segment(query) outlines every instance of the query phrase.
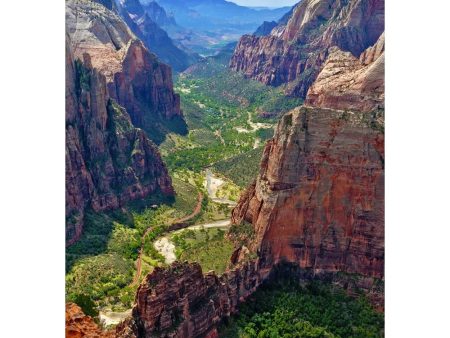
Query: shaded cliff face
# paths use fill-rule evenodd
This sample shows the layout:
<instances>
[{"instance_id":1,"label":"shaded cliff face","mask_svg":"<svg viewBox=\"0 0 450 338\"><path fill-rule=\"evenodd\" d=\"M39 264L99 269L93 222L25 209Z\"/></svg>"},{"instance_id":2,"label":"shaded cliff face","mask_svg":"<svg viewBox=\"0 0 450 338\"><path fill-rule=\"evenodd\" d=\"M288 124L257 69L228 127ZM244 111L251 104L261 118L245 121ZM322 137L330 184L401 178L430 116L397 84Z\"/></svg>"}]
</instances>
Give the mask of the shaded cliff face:
<instances>
[{"instance_id":1,"label":"shaded cliff face","mask_svg":"<svg viewBox=\"0 0 450 338\"><path fill-rule=\"evenodd\" d=\"M330 47L336 46L342 50L347 51L358 57L366 49L375 43L384 30L384 0L304 0L295 7L288 21L282 19L269 35L260 37L251 35L244 35L239 42L230 63L231 69L244 73L248 77L255 79L269 85L277 86L286 84L288 93L302 98L306 97L307 91L318 75L328 55Z\"/></svg>"},{"instance_id":2,"label":"shaded cliff face","mask_svg":"<svg viewBox=\"0 0 450 338\"><path fill-rule=\"evenodd\" d=\"M84 212L87 207L99 211L117 208L132 200L145 197L158 191L171 196L173 191L170 178L157 148L148 138L143 130L134 127L126 110L120 106L109 96L106 77L92 66L89 54L84 54L83 59L74 60L69 36L66 42L66 237L68 246L78 239L82 232Z\"/></svg>"},{"instance_id":3,"label":"shaded cliff face","mask_svg":"<svg viewBox=\"0 0 450 338\"><path fill-rule=\"evenodd\" d=\"M203 275L200 265L196 263L182 263L176 262L168 268L157 268L147 276L138 289L136 297L136 304L133 309L132 318L119 325L116 334L120 337L183 337L216 336L215 327L224 317L228 317L236 311L238 304L255 291L262 281L262 273L258 269L256 262L249 262L236 269L231 270L219 277L212 272Z\"/></svg>"},{"instance_id":4,"label":"shaded cliff face","mask_svg":"<svg viewBox=\"0 0 450 338\"><path fill-rule=\"evenodd\" d=\"M170 67L158 61L155 55L151 54L129 29L124 21L116 14L100 4L86 0L68 0L66 4L66 30L71 39L71 45L75 59L82 59L85 52L89 55L93 67L105 76L107 87L108 95L127 110L134 125L143 128L153 139L160 141L161 137L154 136L155 133L164 134L174 120L180 121L181 126L184 122L180 106L180 98L173 90L172 73Z\"/></svg>"},{"instance_id":5,"label":"shaded cliff face","mask_svg":"<svg viewBox=\"0 0 450 338\"><path fill-rule=\"evenodd\" d=\"M162 61L167 63L177 71L182 71L198 60L198 56L187 52L177 47L165 31L155 22L153 18L165 22L164 17L165 11L156 3L150 3L144 8L138 0L123 0L119 2L119 12L121 16L136 36L140 38L148 49L155 53Z\"/></svg>"},{"instance_id":6,"label":"shaded cliff face","mask_svg":"<svg viewBox=\"0 0 450 338\"><path fill-rule=\"evenodd\" d=\"M336 47L331 48L330 53L322 70L313 85L309 89L305 103L312 106L337 109L344 109L356 111L369 112L374 109L384 107L384 32L376 44L362 53L359 59L355 58L351 53L342 51Z\"/></svg>"},{"instance_id":7,"label":"shaded cliff face","mask_svg":"<svg viewBox=\"0 0 450 338\"><path fill-rule=\"evenodd\" d=\"M314 108L300 107L285 115L279 123L274 139L267 143L261 164L260 173L256 181L242 197L232 216L233 223L240 224L244 220L253 224L256 235L250 247L258 252L265 266L272 266L282 261L292 262L303 268L311 268L315 271L342 271L380 278L384 277L384 140L382 116L376 114L350 113Z\"/></svg>"}]
</instances>

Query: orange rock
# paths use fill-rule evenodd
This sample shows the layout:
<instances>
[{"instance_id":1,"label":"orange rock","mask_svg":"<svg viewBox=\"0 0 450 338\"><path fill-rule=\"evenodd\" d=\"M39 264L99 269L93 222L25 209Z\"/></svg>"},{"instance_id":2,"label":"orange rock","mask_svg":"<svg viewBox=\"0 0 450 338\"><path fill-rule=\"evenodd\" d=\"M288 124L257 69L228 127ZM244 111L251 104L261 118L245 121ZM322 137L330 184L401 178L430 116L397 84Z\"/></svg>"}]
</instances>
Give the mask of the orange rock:
<instances>
[{"instance_id":1,"label":"orange rock","mask_svg":"<svg viewBox=\"0 0 450 338\"><path fill-rule=\"evenodd\" d=\"M85 315L79 306L73 303L66 303L66 338L83 338L81 337L90 338L113 338L117 335L112 331L102 331L90 316Z\"/></svg>"},{"instance_id":2,"label":"orange rock","mask_svg":"<svg viewBox=\"0 0 450 338\"><path fill-rule=\"evenodd\" d=\"M267 143L261 164L260 174L255 184L251 186L233 211L232 221L238 225L244 220L253 224L256 234L255 240L251 243L251 249L256 251L268 267L284 261L295 263L302 268L308 268L318 272L335 272L340 271L380 278L384 278L384 152L383 135L370 114L341 112L314 108L300 107L285 115L279 123L274 139Z\"/></svg>"}]
</instances>

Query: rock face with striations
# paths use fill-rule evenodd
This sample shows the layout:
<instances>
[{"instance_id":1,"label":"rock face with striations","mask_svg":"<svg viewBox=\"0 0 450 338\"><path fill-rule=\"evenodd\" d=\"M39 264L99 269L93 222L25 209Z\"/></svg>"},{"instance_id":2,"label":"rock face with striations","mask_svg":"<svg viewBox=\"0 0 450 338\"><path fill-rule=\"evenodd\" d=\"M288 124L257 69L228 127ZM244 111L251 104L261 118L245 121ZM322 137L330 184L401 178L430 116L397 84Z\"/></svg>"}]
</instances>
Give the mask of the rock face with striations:
<instances>
[{"instance_id":1,"label":"rock face with striations","mask_svg":"<svg viewBox=\"0 0 450 338\"><path fill-rule=\"evenodd\" d=\"M376 44L362 53L359 59L355 58L351 53L342 51L336 47L332 48L329 56L322 70L314 83L310 88L304 104L319 107L367 112L377 108L384 108L384 32Z\"/></svg>"},{"instance_id":2,"label":"rock face with striations","mask_svg":"<svg viewBox=\"0 0 450 338\"><path fill-rule=\"evenodd\" d=\"M149 52L130 30L124 21L113 11L109 10L102 5L88 0L68 0L66 4L66 30L71 39L72 48L75 59L82 59L85 53L89 54L93 68L97 69L106 79L108 95L127 110L134 125L143 128L151 135L155 128L173 119L182 119L179 95L175 94L173 89L172 72L170 67L158 61L155 55Z\"/></svg>"},{"instance_id":3,"label":"rock face with striations","mask_svg":"<svg viewBox=\"0 0 450 338\"><path fill-rule=\"evenodd\" d=\"M171 180L157 148L142 129L135 128L125 107L133 108L134 104L139 105L140 111L134 110L135 120L139 120L141 114L148 107L168 118L173 114L180 114L170 97L174 98L171 90L170 69L163 66L169 73L159 68L159 63L148 64L152 57L139 41L131 39L123 49L115 50L114 46L119 46L128 33L122 21L114 15L99 17L91 13L106 13L107 9L101 5L88 1L70 1L68 12L80 18L74 28L69 24L68 31L73 34L66 36L66 234L67 246L73 243L81 236L85 211L88 207L96 212L120 207L132 200L144 198L153 193L162 193L166 195L174 195ZM103 40L104 44L96 44L91 41L92 36L85 32L95 32L96 37ZM93 20L82 20L83 14L93 16ZM152 102L159 102L155 108L151 106ZM72 41L71 36L76 38L78 42Z\"/></svg>"},{"instance_id":4,"label":"rock face with striations","mask_svg":"<svg viewBox=\"0 0 450 338\"><path fill-rule=\"evenodd\" d=\"M281 20L268 36L245 35L240 39L230 63L231 69L241 72L248 77L272 86L287 85L287 92L292 95L305 98L309 88L316 78L329 54L329 48L335 46L345 52L349 52L357 58L364 50L373 45L384 31L384 0L305 0L297 4L288 20Z\"/></svg>"},{"instance_id":5,"label":"rock face with striations","mask_svg":"<svg viewBox=\"0 0 450 338\"><path fill-rule=\"evenodd\" d=\"M273 266L282 261L294 263L303 268L310 268L316 271L359 273L366 276L384 278L384 145L383 122L381 114L343 112L313 108L300 107L285 115L279 123L274 139L268 142L264 151L259 175L256 181L241 198L232 215L233 223L239 224L245 221L252 223L256 234L251 246L263 261L263 266Z\"/></svg>"},{"instance_id":6,"label":"rock face with striations","mask_svg":"<svg viewBox=\"0 0 450 338\"><path fill-rule=\"evenodd\" d=\"M176 263L165 269L157 268L147 276L137 291L136 302L131 319L121 324L117 329L117 336L122 337L175 337L184 338L193 337L216 336L215 326L225 317L229 316L236 311L237 305L255 291L262 281L262 275L255 262L249 262L225 273L219 277L212 272L203 275L201 267L198 263Z\"/></svg>"}]
</instances>

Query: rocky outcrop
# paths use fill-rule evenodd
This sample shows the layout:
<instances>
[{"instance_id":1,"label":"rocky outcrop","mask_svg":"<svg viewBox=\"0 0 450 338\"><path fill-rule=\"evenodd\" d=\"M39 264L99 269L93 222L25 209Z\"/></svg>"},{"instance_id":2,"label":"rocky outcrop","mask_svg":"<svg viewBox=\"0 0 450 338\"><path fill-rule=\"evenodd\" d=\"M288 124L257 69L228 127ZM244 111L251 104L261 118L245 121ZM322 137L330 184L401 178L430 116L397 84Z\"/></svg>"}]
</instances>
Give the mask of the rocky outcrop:
<instances>
[{"instance_id":1,"label":"rocky outcrop","mask_svg":"<svg viewBox=\"0 0 450 338\"><path fill-rule=\"evenodd\" d=\"M241 72L246 76L272 86L286 85L286 89L289 94L305 98L308 90L318 75L329 53L329 48L335 46L345 52L349 52L357 58L362 52L375 43L384 30L384 0L306 0L300 2L294 9L288 21L283 20L272 30L270 35L261 37L250 35L243 36L239 42L230 63L231 69Z\"/></svg>"},{"instance_id":2,"label":"rocky outcrop","mask_svg":"<svg viewBox=\"0 0 450 338\"><path fill-rule=\"evenodd\" d=\"M344 52L336 47L331 48L330 53L321 72L314 83L310 88L308 92L305 104L318 107L367 112L379 108L384 108L384 33L375 45L362 53L359 59L355 58L350 52Z\"/></svg>"},{"instance_id":3,"label":"rocky outcrop","mask_svg":"<svg viewBox=\"0 0 450 338\"><path fill-rule=\"evenodd\" d=\"M66 304L65 318L66 322L65 329L65 337L68 338L113 338L117 335L112 331L102 331L90 316L85 315L80 307L72 303Z\"/></svg>"},{"instance_id":4,"label":"rocky outcrop","mask_svg":"<svg viewBox=\"0 0 450 338\"><path fill-rule=\"evenodd\" d=\"M106 79L108 95L127 110L134 125L143 128L152 138L158 128L160 134L165 132L173 119L183 121L179 97L173 90L172 73L170 67L158 61L155 55L151 54L129 29L124 21L114 12L101 5L89 0L67 0L66 5L66 30L71 39L71 46L75 59L83 59L83 54L88 54L93 68L97 69Z\"/></svg>"},{"instance_id":5,"label":"rocky outcrop","mask_svg":"<svg viewBox=\"0 0 450 338\"><path fill-rule=\"evenodd\" d=\"M165 269L157 268L147 276L137 291L136 302L131 319L121 324L117 330L117 336L122 337L193 337L216 336L215 326L224 318L229 316L236 311L237 305L255 291L265 277L264 272L259 270L256 262L249 262L225 273L219 277L212 272L203 275L200 265L196 263L176 263Z\"/></svg>"},{"instance_id":6,"label":"rocky outcrop","mask_svg":"<svg viewBox=\"0 0 450 338\"><path fill-rule=\"evenodd\" d=\"M173 195L171 180L157 148L148 138L143 130L134 127L126 110L122 107L109 95L106 77L97 69L93 68L90 55L85 53L82 59L75 59L71 49L70 39L67 35L66 46L66 233L67 245L74 243L81 235L85 209L90 208L96 211L100 211L117 208L132 200L143 198L151 194L160 192L166 195Z\"/></svg>"},{"instance_id":7,"label":"rocky outcrop","mask_svg":"<svg viewBox=\"0 0 450 338\"><path fill-rule=\"evenodd\" d=\"M278 125L274 139L267 143L261 163L260 173L256 181L242 197L232 214L232 223L239 224L245 221L253 224L255 232L254 240L248 246L257 252L264 266L271 267L283 261L294 263L301 268L309 268L318 273L322 271L355 273L378 278L384 278L384 145L383 122L381 113L366 114L300 107L285 115Z\"/></svg>"}]
</instances>

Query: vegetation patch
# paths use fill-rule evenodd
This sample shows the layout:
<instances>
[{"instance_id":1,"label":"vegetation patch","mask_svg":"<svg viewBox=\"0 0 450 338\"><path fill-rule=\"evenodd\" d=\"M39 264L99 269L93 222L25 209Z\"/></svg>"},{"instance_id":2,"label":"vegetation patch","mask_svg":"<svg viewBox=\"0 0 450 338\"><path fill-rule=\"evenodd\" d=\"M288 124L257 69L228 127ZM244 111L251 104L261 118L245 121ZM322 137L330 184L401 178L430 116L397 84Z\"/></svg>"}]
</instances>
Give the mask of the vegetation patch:
<instances>
[{"instance_id":1,"label":"vegetation patch","mask_svg":"<svg viewBox=\"0 0 450 338\"><path fill-rule=\"evenodd\" d=\"M225 231L219 228L213 228L207 229L203 228L199 230L187 230L174 234L171 238L175 245L177 258L182 261L186 260L190 262L197 262L201 265L204 272L211 270L214 270L216 273L221 274L226 270L232 253L234 249L234 244L225 237Z\"/></svg>"},{"instance_id":2,"label":"vegetation patch","mask_svg":"<svg viewBox=\"0 0 450 338\"><path fill-rule=\"evenodd\" d=\"M292 280L282 280L260 287L239 309L239 313L221 326L219 334L223 338L234 337L259 338L280 337L357 338L384 337L384 319L383 314L377 313L371 306L366 299L362 297L357 299L348 296L343 289L327 284L315 281L303 286Z\"/></svg>"},{"instance_id":3,"label":"vegetation patch","mask_svg":"<svg viewBox=\"0 0 450 338\"><path fill-rule=\"evenodd\" d=\"M256 178L259 171L259 167L264 147L260 147L246 152L224 160L215 163L213 167L215 171L220 173L233 181L237 185L242 188L245 188Z\"/></svg>"}]
</instances>

